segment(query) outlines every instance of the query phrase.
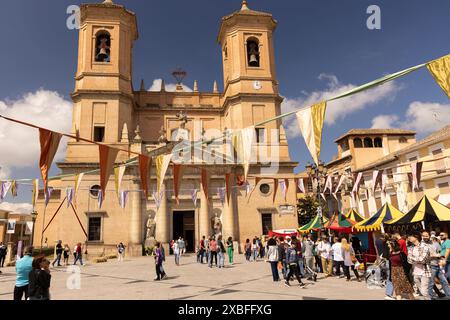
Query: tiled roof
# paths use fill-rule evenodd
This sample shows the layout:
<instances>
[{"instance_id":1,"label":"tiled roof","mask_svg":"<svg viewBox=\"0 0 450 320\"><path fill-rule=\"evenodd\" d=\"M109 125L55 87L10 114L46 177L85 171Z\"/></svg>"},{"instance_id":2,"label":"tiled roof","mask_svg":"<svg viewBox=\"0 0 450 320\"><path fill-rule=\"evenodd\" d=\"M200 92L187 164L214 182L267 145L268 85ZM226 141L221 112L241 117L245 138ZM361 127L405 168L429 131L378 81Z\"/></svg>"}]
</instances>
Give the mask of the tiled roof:
<instances>
[{"instance_id":1,"label":"tiled roof","mask_svg":"<svg viewBox=\"0 0 450 320\"><path fill-rule=\"evenodd\" d=\"M352 129L334 141L337 142L348 136L355 135L385 135L383 134L390 135L415 135L416 133L415 131L398 129Z\"/></svg>"}]
</instances>

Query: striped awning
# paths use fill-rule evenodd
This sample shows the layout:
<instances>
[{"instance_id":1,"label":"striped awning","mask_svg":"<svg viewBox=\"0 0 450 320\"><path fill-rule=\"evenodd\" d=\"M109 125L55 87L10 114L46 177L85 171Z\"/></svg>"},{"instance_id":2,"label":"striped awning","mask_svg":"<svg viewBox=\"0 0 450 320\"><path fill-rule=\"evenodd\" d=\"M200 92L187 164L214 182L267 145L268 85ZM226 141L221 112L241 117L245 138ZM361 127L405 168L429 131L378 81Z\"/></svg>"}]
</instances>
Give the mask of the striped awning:
<instances>
[{"instance_id":1,"label":"striped awning","mask_svg":"<svg viewBox=\"0 0 450 320\"><path fill-rule=\"evenodd\" d=\"M324 226L327 228L336 231L340 232L349 233L351 232L353 227L356 223L356 222L350 219L341 213L336 213L338 214L334 214L327 224Z\"/></svg>"},{"instance_id":2,"label":"striped awning","mask_svg":"<svg viewBox=\"0 0 450 320\"><path fill-rule=\"evenodd\" d=\"M311 230L316 231L322 229L328 223L328 219L325 217L324 216L322 220L318 215L316 217L312 219L309 223L299 228L298 231L301 233L307 233L311 231Z\"/></svg>"},{"instance_id":3,"label":"striped awning","mask_svg":"<svg viewBox=\"0 0 450 320\"><path fill-rule=\"evenodd\" d=\"M428 220L427 217L428 216L430 220L450 221L450 208L448 208L442 204L425 195L410 211L403 216L389 221L385 223L389 225L400 224L409 224L423 221Z\"/></svg>"},{"instance_id":4,"label":"striped awning","mask_svg":"<svg viewBox=\"0 0 450 320\"><path fill-rule=\"evenodd\" d=\"M356 223L360 222L364 220L364 216L363 218L355 209L351 209L346 215L346 217L353 221L357 222Z\"/></svg>"},{"instance_id":5,"label":"striped awning","mask_svg":"<svg viewBox=\"0 0 450 320\"><path fill-rule=\"evenodd\" d=\"M382 224L389 221L402 217L404 214L390 204L386 202L381 209L369 218L358 223L353 227L357 230L361 232L365 232L379 230L382 228Z\"/></svg>"}]
</instances>

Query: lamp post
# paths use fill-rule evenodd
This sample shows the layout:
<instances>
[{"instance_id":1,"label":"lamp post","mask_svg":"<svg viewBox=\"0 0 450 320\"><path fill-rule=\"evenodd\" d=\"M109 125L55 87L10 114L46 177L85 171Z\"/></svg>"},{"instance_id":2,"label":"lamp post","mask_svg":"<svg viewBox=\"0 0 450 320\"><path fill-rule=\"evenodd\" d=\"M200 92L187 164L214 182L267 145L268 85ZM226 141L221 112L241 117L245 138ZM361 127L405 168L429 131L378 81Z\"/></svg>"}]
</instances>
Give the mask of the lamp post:
<instances>
[{"instance_id":1,"label":"lamp post","mask_svg":"<svg viewBox=\"0 0 450 320\"><path fill-rule=\"evenodd\" d=\"M34 238L35 227L35 223L37 218L37 211L33 211L31 214L33 224L31 237L30 246L33 246Z\"/></svg>"},{"instance_id":2,"label":"lamp post","mask_svg":"<svg viewBox=\"0 0 450 320\"><path fill-rule=\"evenodd\" d=\"M322 161L321 162L320 160L318 165L309 163L306 165L306 171L312 183L313 181L313 179L316 179L317 183L317 188L315 191L313 182L313 192L316 191L317 193L317 197L319 205L317 214L318 213L320 215L323 225L323 214L322 210L321 191L321 178L326 176L327 172L327 169Z\"/></svg>"}]
</instances>

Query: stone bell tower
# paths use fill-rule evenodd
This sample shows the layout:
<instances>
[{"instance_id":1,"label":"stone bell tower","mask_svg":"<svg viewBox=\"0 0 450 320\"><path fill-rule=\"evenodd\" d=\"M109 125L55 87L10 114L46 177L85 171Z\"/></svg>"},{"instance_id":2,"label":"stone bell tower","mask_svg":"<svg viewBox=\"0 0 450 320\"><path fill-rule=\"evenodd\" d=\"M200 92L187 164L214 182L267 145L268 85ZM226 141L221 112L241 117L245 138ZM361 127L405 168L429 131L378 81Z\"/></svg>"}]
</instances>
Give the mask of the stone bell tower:
<instances>
[{"instance_id":1,"label":"stone bell tower","mask_svg":"<svg viewBox=\"0 0 450 320\"><path fill-rule=\"evenodd\" d=\"M277 23L270 13L255 11L250 9L246 1L244 0L240 10L222 18L218 39L222 50L224 83L224 95L225 121L228 128L235 129L244 128L261 122L267 119L280 115L282 99L279 95L274 53L273 36ZM256 127L257 143L262 143L268 146L263 152L267 152L268 155L272 154L272 146L279 146L278 151L280 161L290 161L285 133L280 120ZM274 131L279 130L277 135Z\"/></svg>"},{"instance_id":2,"label":"stone bell tower","mask_svg":"<svg viewBox=\"0 0 450 320\"><path fill-rule=\"evenodd\" d=\"M132 53L134 41L138 38L136 15L120 5L114 4L112 0L107 0L102 3L81 5L81 17L79 35L78 64L75 80L75 89L72 95L74 104L72 133L80 137L110 144L128 145L128 130L134 127L133 118ZM69 141L66 161L97 162L98 154L96 146L81 142Z\"/></svg>"}]
</instances>

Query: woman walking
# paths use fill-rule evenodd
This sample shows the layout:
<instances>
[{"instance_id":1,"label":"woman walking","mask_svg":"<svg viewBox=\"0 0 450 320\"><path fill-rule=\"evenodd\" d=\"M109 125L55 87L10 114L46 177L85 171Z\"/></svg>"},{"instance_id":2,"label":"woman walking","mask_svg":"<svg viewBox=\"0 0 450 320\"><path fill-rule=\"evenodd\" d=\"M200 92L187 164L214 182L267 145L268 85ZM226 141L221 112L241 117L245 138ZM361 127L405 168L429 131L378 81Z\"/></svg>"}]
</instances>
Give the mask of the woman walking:
<instances>
[{"instance_id":1,"label":"woman walking","mask_svg":"<svg viewBox=\"0 0 450 320\"><path fill-rule=\"evenodd\" d=\"M361 280L358 272L354 265L357 261L353 247L348 243L347 239L344 238L341 240L342 254L344 261L344 272L347 278L347 282L351 280L350 272L350 268L354 273L359 283Z\"/></svg>"},{"instance_id":2,"label":"woman walking","mask_svg":"<svg viewBox=\"0 0 450 320\"><path fill-rule=\"evenodd\" d=\"M388 243L390 251L389 259L390 273L389 271L390 278L389 280L393 283L394 291L398 301L402 299L402 298L406 298L410 300L414 300L414 290L411 284L408 279L409 267L406 254L402 250L397 240L392 240Z\"/></svg>"},{"instance_id":3,"label":"woman walking","mask_svg":"<svg viewBox=\"0 0 450 320\"><path fill-rule=\"evenodd\" d=\"M247 261L250 261L251 253L252 244L250 243L250 239L246 239L246 242L244 248L245 256Z\"/></svg>"},{"instance_id":4,"label":"woman walking","mask_svg":"<svg viewBox=\"0 0 450 320\"><path fill-rule=\"evenodd\" d=\"M267 253L267 259L271 266L273 281L276 282L280 281L278 269L279 257L279 252L276 240L272 238L271 237L268 241L267 246L268 246Z\"/></svg>"},{"instance_id":5,"label":"woman walking","mask_svg":"<svg viewBox=\"0 0 450 320\"><path fill-rule=\"evenodd\" d=\"M33 268L29 275L29 300L50 300L50 295L49 290L51 281L51 277L49 265L50 265L50 261L45 258L45 256L41 256L34 259L32 266Z\"/></svg>"},{"instance_id":6,"label":"woman walking","mask_svg":"<svg viewBox=\"0 0 450 320\"><path fill-rule=\"evenodd\" d=\"M118 260L119 262L123 262L124 258L125 247L123 243L122 242L117 246L118 256Z\"/></svg>"},{"instance_id":7,"label":"woman walking","mask_svg":"<svg viewBox=\"0 0 450 320\"><path fill-rule=\"evenodd\" d=\"M233 241L232 237L229 237L227 240L226 244L227 248L227 253L230 265L233 265L234 252Z\"/></svg>"},{"instance_id":8,"label":"woman walking","mask_svg":"<svg viewBox=\"0 0 450 320\"><path fill-rule=\"evenodd\" d=\"M69 262L70 249L68 245L69 244L65 244L64 246L63 253L64 262L64 266L68 266Z\"/></svg>"},{"instance_id":9,"label":"woman walking","mask_svg":"<svg viewBox=\"0 0 450 320\"><path fill-rule=\"evenodd\" d=\"M217 243L217 247L219 268L224 268L225 264L225 253L226 251L225 246L222 239L223 239L221 234L218 238Z\"/></svg>"},{"instance_id":10,"label":"woman walking","mask_svg":"<svg viewBox=\"0 0 450 320\"><path fill-rule=\"evenodd\" d=\"M286 262L288 267L288 271L286 276L285 285L289 287L290 287L290 283L289 282L291 277L295 275L296 278L299 283L300 286L304 286L304 283L302 282L300 277L298 265L299 257L297 253L297 245L296 241L291 241L290 247L287 249L286 256Z\"/></svg>"},{"instance_id":11,"label":"woman walking","mask_svg":"<svg viewBox=\"0 0 450 320\"><path fill-rule=\"evenodd\" d=\"M155 246L155 265L156 277L154 280L154 281L158 281L162 280L165 276L165 273L161 270L163 270L162 263L163 265L163 254L161 248L161 243L157 242Z\"/></svg>"},{"instance_id":12,"label":"woman walking","mask_svg":"<svg viewBox=\"0 0 450 320\"><path fill-rule=\"evenodd\" d=\"M257 261L258 253L259 249L258 248L257 238L255 237L253 240L252 247L251 245L253 260L255 262Z\"/></svg>"},{"instance_id":13,"label":"woman walking","mask_svg":"<svg viewBox=\"0 0 450 320\"><path fill-rule=\"evenodd\" d=\"M172 248L175 260L175 263L178 267L180 264L180 258L181 252L178 241L174 241Z\"/></svg>"},{"instance_id":14,"label":"woman walking","mask_svg":"<svg viewBox=\"0 0 450 320\"><path fill-rule=\"evenodd\" d=\"M83 265L82 256L82 248L81 243L78 243L76 246L74 254L75 254L75 258L74 265L76 265L77 261L80 261L80 264Z\"/></svg>"}]
</instances>

